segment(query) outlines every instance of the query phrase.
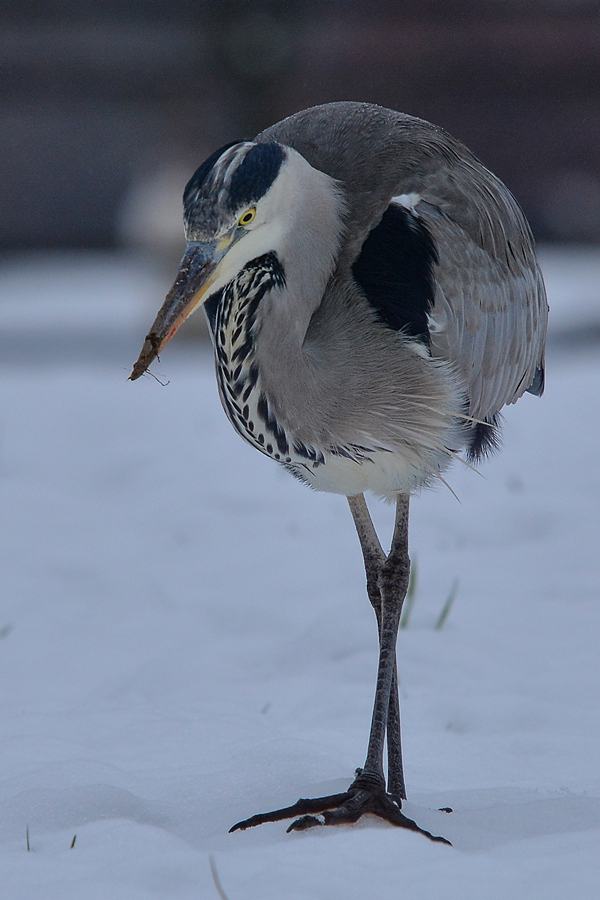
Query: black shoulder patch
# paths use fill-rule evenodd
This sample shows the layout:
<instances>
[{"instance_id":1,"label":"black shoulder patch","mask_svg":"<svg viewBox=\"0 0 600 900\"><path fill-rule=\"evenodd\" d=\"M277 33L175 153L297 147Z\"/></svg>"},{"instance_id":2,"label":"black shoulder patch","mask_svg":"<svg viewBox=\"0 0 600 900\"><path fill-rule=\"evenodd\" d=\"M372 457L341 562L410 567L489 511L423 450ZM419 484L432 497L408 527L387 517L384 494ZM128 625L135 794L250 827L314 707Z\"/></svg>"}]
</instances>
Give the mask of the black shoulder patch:
<instances>
[{"instance_id":1,"label":"black shoulder patch","mask_svg":"<svg viewBox=\"0 0 600 900\"><path fill-rule=\"evenodd\" d=\"M233 174L229 190L228 204L231 211L254 203L267 192L278 174L286 154L283 145L273 142L255 144L248 152Z\"/></svg>"},{"instance_id":2,"label":"black shoulder patch","mask_svg":"<svg viewBox=\"0 0 600 900\"><path fill-rule=\"evenodd\" d=\"M353 274L381 321L394 330L401 330L429 346L430 340L427 317L434 303L433 265L438 262L438 255L432 236L421 220L407 209L393 202L384 213L380 223L370 231L352 268Z\"/></svg>"},{"instance_id":3,"label":"black shoulder patch","mask_svg":"<svg viewBox=\"0 0 600 900\"><path fill-rule=\"evenodd\" d=\"M201 191L207 177L222 154L229 149L242 141L237 140L228 143L217 150L207 158L195 172L188 182L184 190L183 199L186 216L190 215L191 209L197 198L198 193Z\"/></svg>"}]
</instances>

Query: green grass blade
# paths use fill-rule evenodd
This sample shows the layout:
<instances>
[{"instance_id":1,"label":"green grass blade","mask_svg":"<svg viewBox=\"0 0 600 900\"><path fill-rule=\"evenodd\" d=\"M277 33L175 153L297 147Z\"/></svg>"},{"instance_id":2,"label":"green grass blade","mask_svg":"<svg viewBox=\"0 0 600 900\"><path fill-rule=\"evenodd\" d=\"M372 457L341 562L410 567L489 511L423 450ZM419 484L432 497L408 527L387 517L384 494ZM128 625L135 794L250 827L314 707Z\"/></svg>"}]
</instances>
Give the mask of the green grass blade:
<instances>
[{"instance_id":1,"label":"green grass blade","mask_svg":"<svg viewBox=\"0 0 600 900\"><path fill-rule=\"evenodd\" d=\"M443 627L448 617L457 594L460 582L458 576L453 582L450 591L442 609L434 626L435 630L441 630Z\"/></svg>"}]
</instances>

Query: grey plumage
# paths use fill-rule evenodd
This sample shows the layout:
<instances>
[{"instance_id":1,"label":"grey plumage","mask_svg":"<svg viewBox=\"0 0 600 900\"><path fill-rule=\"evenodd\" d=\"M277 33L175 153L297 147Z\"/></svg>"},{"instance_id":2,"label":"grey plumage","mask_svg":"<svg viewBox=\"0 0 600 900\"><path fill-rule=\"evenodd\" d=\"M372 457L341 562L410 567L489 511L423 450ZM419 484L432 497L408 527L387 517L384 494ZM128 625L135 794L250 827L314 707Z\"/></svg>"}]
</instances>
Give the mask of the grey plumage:
<instances>
[{"instance_id":1,"label":"grey plumage","mask_svg":"<svg viewBox=\"0 0 600 900\"><path fill-rule=\"evenodd\" d=\"M477 418L489 417L516 400L533 384L537 370L543 371L548 307L529 226L517 202L508 189L457 140L428 122L368 104L341 102L305 110L260 133L257 141L276 140L297 150L314 166L349 187L346 197L351 234L338 261L338 271L353 261L368 234L395 196L415 194L421 198L413 209L432 234L440 259L435 271L436 294L431 333L433 353L457 366L470 400L470 414ZM536 384L536 393L541 393L542 385Z\"/></svg>"},{"instance_id":2,"label":"grey plumage","mask_svg":"<svg viewBox=\"0 0 600 900\"><path fill-rule=\"evenodd\" d=\"M315 489L347 494L364 555L369 598L377 615L380 641L378 684L366 763L345 794L298 802L295 806L239 823L240 828L299 814L293 828L352 821L371 811L397 825L423 831L399 811L405 793L401 757L395 649L399 617L408 582L408 500L410 493L440 476L461 448L473 459L495 448L499 411L527 391L542 394L547 305L529 226L510 191L457 140L428 122L368 104L344 102L307 109L267 129L252 142L236 142L216 152L193 175L183 196L188 247L177 279L151 329L131 377L140 377L189 314L203 302L213 337L219 392L227 415L240 435ZM383 553L361 494L367 490L397 500L397 521L389 555ZM387 793L382 764L386 731L388 764Z\"/></svg>"}]
</instances>

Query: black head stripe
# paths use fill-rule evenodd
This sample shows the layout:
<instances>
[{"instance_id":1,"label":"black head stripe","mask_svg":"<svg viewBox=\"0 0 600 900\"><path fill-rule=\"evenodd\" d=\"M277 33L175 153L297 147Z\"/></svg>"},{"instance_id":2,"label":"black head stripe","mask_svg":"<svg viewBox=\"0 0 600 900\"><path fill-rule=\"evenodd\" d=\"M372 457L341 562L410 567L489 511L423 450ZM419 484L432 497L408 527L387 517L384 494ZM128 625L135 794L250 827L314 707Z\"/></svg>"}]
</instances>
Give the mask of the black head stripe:
<instances>
[{"instance_id":1,"label":"black head stripe","mask_svg":"<svg viewBox=\"0 0 600 900\"><path fill-rule=\"evenodd\" d=\"M241 143L241 141L233 141L221 147L208 157L194 173L184 189L183 199L185 212L189 216L192 207L202 190L208 176L221 156L229 149L237 144Z\"/></svg>"},{"instance_id":2,"label":"black head stripe","mask_svg":"<svg viewBox=\"0 0 600 900\"><path fill-rule=\"evenodd\" d=\"M277 176L287 153L283 146L275 142L258 144L237 141L228 144L213 153L196 171L186 186L183 199L187 237L194 235L196 239L206 239L230 224L231 214L256 203L268 190Z\"/></svg>"},{"instance_id":3,"label":"black head stripe","mask_svg":"<svg viewBox=\"0 0 600 900\"><path fill-rule=\"evenodd\" d=\"M268 191L278 174L286 154L283 146L274 142L256 144L249 150L241 164L237 168L233 174L229 190L228 204L231 211L247 206L257 201Z\"/></svg>"}]
</instances>

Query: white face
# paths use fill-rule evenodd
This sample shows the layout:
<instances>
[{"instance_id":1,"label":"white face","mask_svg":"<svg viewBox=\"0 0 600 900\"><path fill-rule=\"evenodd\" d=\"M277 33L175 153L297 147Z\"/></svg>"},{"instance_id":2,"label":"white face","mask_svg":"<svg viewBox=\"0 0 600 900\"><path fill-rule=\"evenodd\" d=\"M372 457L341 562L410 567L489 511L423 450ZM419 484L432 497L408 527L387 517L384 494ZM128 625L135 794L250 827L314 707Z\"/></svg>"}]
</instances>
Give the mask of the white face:
<instances>
[{"instance_id":1,"label":"white face","mask_svg":"<svg viewBox=\"0 0 600 900\"><path fill-rule=\"evenodd\" d=\"M230 245L217 268L208 293L213 294L229 283L248 262L270 252L275 251L286 272L294 271L294 261L304 261L305 267L314 267L314 259L319 260L330 273L339 242L343 204L340 191L333 179L310 166L300 154L288 147L286 158L277 177L266 194L251 206L239 209L217 237L217 252Z\"/></svg>"},{"instance_id":2,"label":"white face","mask_svg":"<svg viewBox=\"0 0 600 900\"><path fill-rule=\"evenodd\" d=\"M215 233L192 231L187 235L189 241L178 276L152 326L132 373L133 380L141 376L186 319L203 303L233 280L248 263L266 254L275 253L285 274L285 288L270 292L261 306L266 314L281 314L301 332L306 330L311 314L320 304L326 284L334 269L343 228L344 201L341 188L335 180L315 169L296 151L286 147L286 156L271 187L255 204L239 210ZM217 206L219 212L225 203Z\"/></svg>"}]
</instances>

